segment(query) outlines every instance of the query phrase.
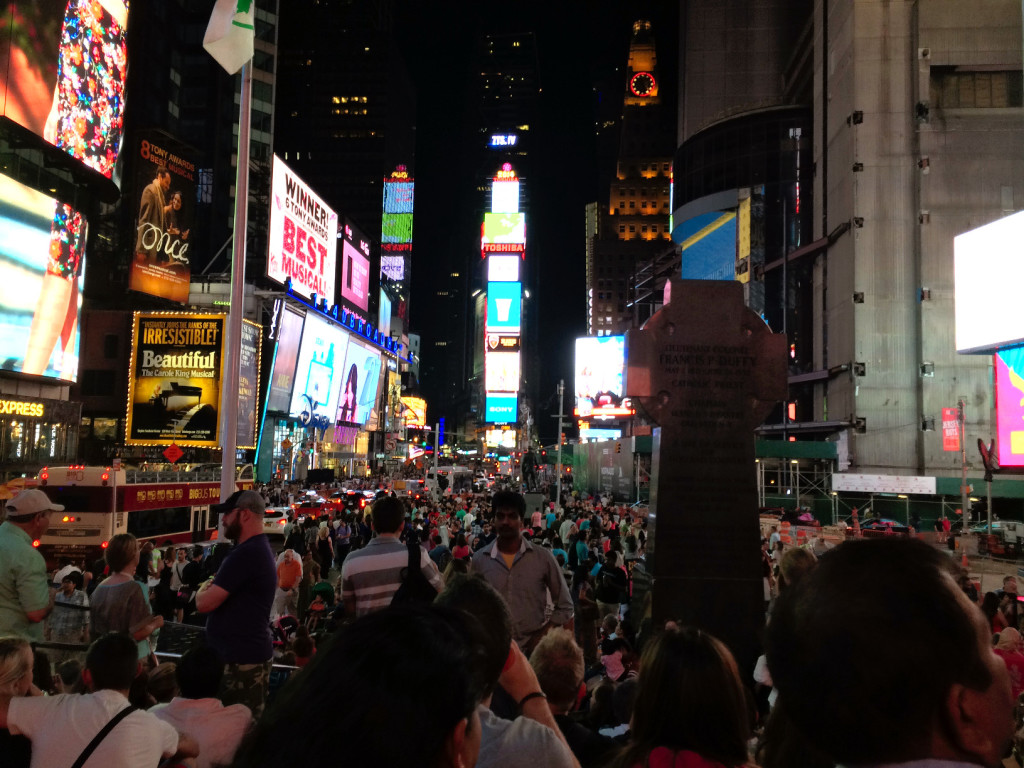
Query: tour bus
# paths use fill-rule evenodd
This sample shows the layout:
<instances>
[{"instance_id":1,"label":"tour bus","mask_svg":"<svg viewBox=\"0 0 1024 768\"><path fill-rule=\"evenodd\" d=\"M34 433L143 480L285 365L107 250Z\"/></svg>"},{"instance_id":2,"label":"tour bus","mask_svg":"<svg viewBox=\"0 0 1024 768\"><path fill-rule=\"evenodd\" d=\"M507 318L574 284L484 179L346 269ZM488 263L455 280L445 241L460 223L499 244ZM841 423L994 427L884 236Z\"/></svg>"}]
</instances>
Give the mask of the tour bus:
<instances>
[{"instance_id":1,"label":"tour bus","mask_svg":"<svg viewBox=\"0 0 1024 768\"><path fill-rule=\"evenodd\" d=\"M179 545L209 540L215 536L218 521L209 508L220 501L220 469L214 465L205 465L191 471L143 471L131 469L74 465L42 468L36 478L36 486L54 502L64 506L63 512L51 514L49 530L35 543L51 566L64 556L77 563L83 560L88 563L100 557L112 537L120 533L132 533L141 541L151 540L158 549L167 539ZM236 471L236 489L251 489L254 484L252 465L244 465Z\"/></svg>"}]
</instances>

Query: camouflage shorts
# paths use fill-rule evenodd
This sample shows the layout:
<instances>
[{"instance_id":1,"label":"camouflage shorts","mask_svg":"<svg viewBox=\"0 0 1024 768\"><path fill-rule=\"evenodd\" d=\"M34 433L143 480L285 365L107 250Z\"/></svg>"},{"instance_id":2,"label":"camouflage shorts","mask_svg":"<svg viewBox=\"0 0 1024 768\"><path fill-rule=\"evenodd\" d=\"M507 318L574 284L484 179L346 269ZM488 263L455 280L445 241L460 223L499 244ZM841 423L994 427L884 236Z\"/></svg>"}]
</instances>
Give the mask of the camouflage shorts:
<instances>
[{"instance_id":1,"label":"camouflage shorts","mask_svg":"<svg viewBox=\"0 0 1024 768\"><path fill-rule=\"evenodd\" d=\"M239 664L231 663L225 664L224 674L220 687L220 697L225 706L237 703L243 704L250 708L256 720L261 716L266 702L272 661L257 664Z\"/></svg>"}]
</instances>

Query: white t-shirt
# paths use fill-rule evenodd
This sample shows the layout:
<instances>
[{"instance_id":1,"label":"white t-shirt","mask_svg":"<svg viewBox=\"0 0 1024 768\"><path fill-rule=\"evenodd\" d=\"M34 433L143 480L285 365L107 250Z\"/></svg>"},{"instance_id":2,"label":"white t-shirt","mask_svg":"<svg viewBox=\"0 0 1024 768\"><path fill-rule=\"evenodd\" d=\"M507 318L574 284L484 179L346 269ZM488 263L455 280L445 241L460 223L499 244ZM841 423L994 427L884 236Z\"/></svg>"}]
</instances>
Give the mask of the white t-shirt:
<instances>
[{"instance_id":1,"label":"white t-shirt","mask_svg":"<svg viewBox=\"0 0 1024 768\"><path fill-rule=\"evenodd\" d=\"M32 768L53 768L72 765L98 732L129 703L123 695L113 690L102 690L91 694L65 694L49 697L42 696L13 698L10 702L8 724L11 733L26 735L32 742ZM161 758L173 755L178 747L178 734L172 726L143 711L135 711L123 719L103 740L84 764L85 768L138 768L142 766L156 766Z\"/></svg>"},{"instance_id":2,"label":"white t-shirt","mask_svg":"<svg viewBox=\"0 0 1024 768\"><path fill-rule=\"evenodd\" d=\"M251 710L241 703L225 707L218 699L188 699L176 697L169 703L156 705L149 710L153 715L169 724L179 732L191 736L199 745L200 753L196 760L196 768L209 768L216 765L230 765L241 741L253 723Z\"/></svg>"}]
</instances>

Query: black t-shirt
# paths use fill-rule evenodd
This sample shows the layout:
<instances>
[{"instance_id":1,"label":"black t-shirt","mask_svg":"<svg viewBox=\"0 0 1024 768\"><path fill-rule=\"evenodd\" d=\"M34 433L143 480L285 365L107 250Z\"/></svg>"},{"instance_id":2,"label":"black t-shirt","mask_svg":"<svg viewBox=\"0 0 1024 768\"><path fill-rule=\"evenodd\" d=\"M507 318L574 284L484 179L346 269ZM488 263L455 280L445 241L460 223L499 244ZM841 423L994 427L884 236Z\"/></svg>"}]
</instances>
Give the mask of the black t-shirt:
<instances>
[{"instance_id":1,"label":"black t-shirt","mask_svg":"<svg viewBox=\"0 0 1024 768\"><path fill-rule=\"evenodd\" d=\"M193 560L188 562L182 570L181 577L182 585L191 590L196 592L204 579L202 564Z\"/></svg>"},{"instance_id":2,"label":"black t-shirt","mask_svg":"<svg viewBox=\"0 0 1024 768\"><path fill-rule=\"evenodd\" d=\"M623 570L603 563L596 576L596 597L599 602L608 603L619 603L628 586L627 576Z\"/></svg>"}]
</instances>

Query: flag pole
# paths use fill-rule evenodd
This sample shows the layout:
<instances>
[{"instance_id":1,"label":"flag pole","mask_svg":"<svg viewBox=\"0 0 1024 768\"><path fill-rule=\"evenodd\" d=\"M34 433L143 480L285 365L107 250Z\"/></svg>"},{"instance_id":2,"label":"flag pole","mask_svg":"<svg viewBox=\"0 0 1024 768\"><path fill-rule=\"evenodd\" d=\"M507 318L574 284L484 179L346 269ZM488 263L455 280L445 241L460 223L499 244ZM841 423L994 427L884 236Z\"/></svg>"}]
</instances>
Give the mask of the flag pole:
<instances>
[{"instance_id":1,"label":"flag pole","mask_svg":"<svg viewBox=\"0 0 1024 768\"><path fill-rule=\"evenodd\" d=\"M221 502L225 501L235 491L238 409L237 410L240 366L240 351L244 309L244 281L247 223L252 76L252 60L242 66L238 142L236 168L234 223L231 268L231 287L226 344L226 356L221 400L222 416L222 447Z\"/></svg>"}]
</instances>

